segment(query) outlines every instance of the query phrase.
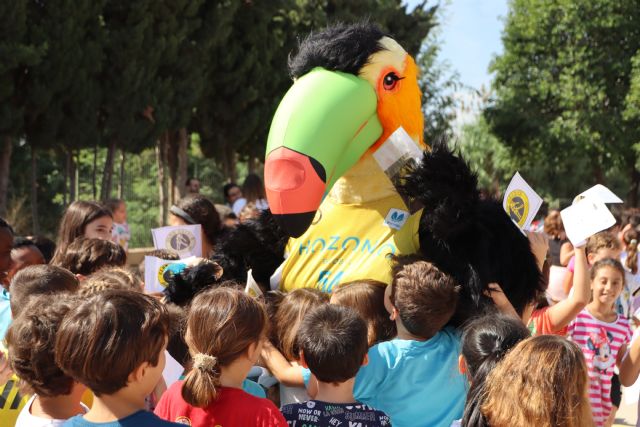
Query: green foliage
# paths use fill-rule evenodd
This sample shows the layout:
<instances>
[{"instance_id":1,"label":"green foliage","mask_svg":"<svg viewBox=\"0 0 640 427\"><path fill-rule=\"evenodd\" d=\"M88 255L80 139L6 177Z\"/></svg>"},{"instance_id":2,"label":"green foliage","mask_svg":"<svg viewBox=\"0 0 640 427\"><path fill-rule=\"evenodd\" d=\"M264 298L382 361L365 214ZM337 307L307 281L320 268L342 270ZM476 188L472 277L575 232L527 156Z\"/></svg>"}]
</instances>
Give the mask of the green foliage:
<instances>
[{"instance_id":1,"label":"green foliage","mask_svg":"<svg viewBox=\"0 0 640 427\"><path fill-rule=\"evenodd\" d=\"M592 183L607 181L606 172L614 170L629 177L634 170L637 154L631 147L640 137L640 120L631 114L623 115L631 81L632 59L640 47L640 9L636 3L613 0L512 0L503 35L504 53L496 58L490 69L496 73L494 85L496 96L495 104L484 112L496 135L512 149L516 158L545 178L540 184L550 193L554 190L559 197L571 197ZM631 192L629 201L636 201L637 194ZM629 180L623 186L629 188Z\"/></svg>"},{"instance_id":2,"label":"green foliage","mask_svg":"<svg viewBox=\"0 0 640 427\"><path fill-rule=\"evenodd\" d=\"M490 193L499 194L502 188L510 179L517 167L509 148L502 144L496 136L492 134L489 125L481 115L475 122L467 124L462 127L457 144L461 152L472 166L478 175L479 186Z\"/></svg>"},{"instance_id":3,"label":"green foliage","mask_svg":"<svg viewBox=\"0 0 640 427\"><path fill-rule=\"evenodd\" d=\"M9 199L22 206L27 199L33 207L39 198L38 220L44 233L53 238L58 220L71 196L69 187L78 176L76 199L91 199L102 184L107 147L127 151L124 180L120 183L116 158L113 188L122 186L129 208L134 246L150 243L148 229L158 223L158 173L154 148L160 134L173 135L184 127L193 139L189 147L189 175L201 178L204 193L221 202L221 184L236 171L245 176L250 167L243 161L262 158L266 137L275 108L291 84L286 62L301 36L337 21L354 22L367 18L378 23L414 56L420 52L423 41L435 25L437 6L425 6L426 1L409 12L403 0L281 0L259 1L218 0L107 0L83 1L62 0L57 2L17 0L0 3L0 137L12 141L13 152L9 180ZM437 117L438 110L451 107L436 85L449 84L437 68L438 39L432 38L422 55L429 100L437 128L445 126L446 113ZM29 180L30 148L35 148L37 176L32 200ZM170 147L170 167L176 163Z\"/></svg>"},{"instance_id":4,"label":"green foliage","mask_svg":"<svg viewBox=\"0 0 640 427\"><path fill-rule=\"evenodd\" d=\"M21 92L23 88L25 67L35 65L40 58L41 50L36 46L30 45L26 39L27 25L27 0L16 0L5 2L0 2L0 58L3 58L0 62L0 135L12 136L19 135L23 132L24 102Z\"/></svg>"},{"instance_id":5,"label":"green foliage","mask_svg":"<svg viewBox=\"0 0 640 427\"><path fill-rule=\"evenodd\" d=\"M416 60L421 72L419 79L423 103L422 107L425 120L424 133L424 139L427 144L433 141L445 138L449 139L453 135L451 126L456 114L456 109L460 106L454 95L461 87L458 73L451 70L449 64L439 58L442 43L440 39L441 34L438 28L434 28L429 31ZM435 15L438 21L442 21L444 9L440 8Z\"/></svg>"},{"instance_id":6,"label":"green foliage","mask_svg":"<svg viewBox=\"0 0 640 427\"><path fill-rule=\"evenodd\" d=\"M99 15L103 5L103 1L81 2L68 0L54 3L48 2L28 2L28 15L27 38L30 45L42 47L42 56L36 66L29 67L26 75L24 88L25 100L25 133L30 146L39 148L53 147L62 142L68 147L79 147L97 139L97 109L100 97L100 83L97 77L102 61L102 37L99 22Z\"/></svg>"}]
</instances>

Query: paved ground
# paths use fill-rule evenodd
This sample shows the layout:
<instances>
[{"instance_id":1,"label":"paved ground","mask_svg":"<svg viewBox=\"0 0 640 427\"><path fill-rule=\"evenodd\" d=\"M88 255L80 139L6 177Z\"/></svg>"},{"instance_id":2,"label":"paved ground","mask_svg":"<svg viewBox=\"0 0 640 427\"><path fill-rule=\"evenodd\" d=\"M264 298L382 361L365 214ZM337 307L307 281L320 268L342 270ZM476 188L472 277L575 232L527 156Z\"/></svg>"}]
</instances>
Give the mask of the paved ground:
<instances>
[{"instance_id":1,"label":"paved ground","mask_svg":"<svg viewBox=\"0 0 640 427\"><path fill-rule=\"evenodd\" d=\"M629 405L625 405L624 396L621 406L616 415L616 420L614 426L618 427L627 426L636 426L637 416L637 404ZM627 392L626 390L623 392Z\"/></svg>"}]
</instances>

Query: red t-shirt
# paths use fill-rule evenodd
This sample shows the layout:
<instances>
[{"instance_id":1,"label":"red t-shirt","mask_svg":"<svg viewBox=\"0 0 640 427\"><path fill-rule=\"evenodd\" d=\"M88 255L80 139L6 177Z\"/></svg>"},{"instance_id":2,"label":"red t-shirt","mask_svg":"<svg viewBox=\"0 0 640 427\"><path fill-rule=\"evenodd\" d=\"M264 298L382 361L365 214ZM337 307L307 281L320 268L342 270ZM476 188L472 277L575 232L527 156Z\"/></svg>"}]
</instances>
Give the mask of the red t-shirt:
<instances>
[{"instance_id":1,"label":"red t-shirt","mask_svg":"<svg viewBox=\"0 0 640 427\"><path fill-rule=\"evenodd\" d=\"M195 427L216 426L224 427L243 426L270 427L287 427L287 422L273 403L266 399L253 396L240 389L225 387L220 387L217 399L205 408L194 407L185 402L181 394L183 381L178 381L169 387L162 397L154 411L160 418L174 422Z\"/></svg>"}]
</instances>

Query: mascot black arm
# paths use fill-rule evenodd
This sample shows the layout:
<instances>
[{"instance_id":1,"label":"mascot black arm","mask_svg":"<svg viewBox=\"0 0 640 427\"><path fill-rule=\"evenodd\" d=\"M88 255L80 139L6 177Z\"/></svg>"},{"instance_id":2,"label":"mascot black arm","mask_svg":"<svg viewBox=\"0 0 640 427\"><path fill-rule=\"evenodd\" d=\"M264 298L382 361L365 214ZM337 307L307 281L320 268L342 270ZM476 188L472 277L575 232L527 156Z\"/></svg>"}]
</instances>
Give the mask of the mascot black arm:
<instances>
[{"instance_id":1,"label":"mascot black arm","mask_svg":"<svg viewBox=\"0 0 640 427\"><path fill-rule=\"evenodd\" d=\"M247 278L247 271L251 268L253 277L264 290L268 290L270 277L282 263L284 259L285 248L288 238L278 225L269 210L262 212L259 218L245 222L226 232L217 242L212 260L219 264L223 269L223 274L221 280L233 280L240 283L245 283Z\"/></svg>"},{"instance_id":2,"label":"mascot black arm","mask_svg":"<svg viewBox=\"0 0 640 427\"><path fill-rule=\"evenodd\" d=\"M431 151L427 150L418 166L407 174L401 191L414 202L419 203L424 207L418 230L421 256L453 276L461 286L460 302L452 323L458 325L492 305L491 300L484 295L489 283L498 283L517 312L521 315L528 303L533 302L544 289L536 260L530 249L529 242L507 215L499 201L492 199L481 199L477 186L477 177L462 157L453 153L444 141L433 144Z\"/></svg>"}]
</instances>

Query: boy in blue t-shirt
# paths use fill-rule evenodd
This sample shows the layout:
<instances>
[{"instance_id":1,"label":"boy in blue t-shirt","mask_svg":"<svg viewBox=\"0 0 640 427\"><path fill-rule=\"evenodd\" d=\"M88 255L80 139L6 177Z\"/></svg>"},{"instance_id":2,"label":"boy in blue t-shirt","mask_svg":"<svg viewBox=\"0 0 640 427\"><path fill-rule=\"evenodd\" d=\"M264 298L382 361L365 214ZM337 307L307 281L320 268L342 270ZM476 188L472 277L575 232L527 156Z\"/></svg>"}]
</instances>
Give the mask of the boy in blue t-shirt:
<instances>
[{"instance_id":1,"label":"boy in blue t-shirt","mask_svg":"<svg viewBox=\"0 0 640 427\"><path fill-rule=\"evenodd\" d=\"M145 397L151 393L161 378L165 363L165 353L169 324L167 312L163 305L153 298L138 292L123 290L110 290L98 294L72 309L65 317L56 335L55 361L65 374L88 387L94 394L93 404L88 413L70 418L63 425L67 427L168 427L181 425L166 421L145 410Z\"/></svg>"},{"instance_id":2,"label":"boy in blue t-shirt","mask_svg":"<svg viewBox=\"0 0 640 427\"><path fill-rule=\"evenodd\" d=\"M460 349L460 338L454 329L445 326L455 311L458 299L459 287L451 277L439 270L432 264L425 261L415 261L414 257L399 258L393 270L393 279L385 295L385 305L396 323L398 334L396 339L373 346L368 353L369 363L361 368L356 377L354 396L360 401L385 412L389 416L394 427L412 426L449 427L453 421L462 418L466 395L465 380L458 370L458 357Z\"/></svg>"},{"instance_id":3,"label":"boy in blue t-shirt","mask_svg":"<svg viewBox=\"0 0 640 427\"><path fill-rule=\"evenodd\" d=\"M325 427L355 425L362 427L381 427L390 425L389 419L384 413L356 401L353 395L354 378L360 366L367 363L368 332L366 323L356 312L349 308L333 305L322 305L307 315L301 325L296 338L300 349L300 363L314 374L318 382L318 389L314 399L303 403L296 403L283 406L281 411L290 426L304 426Z\"/></svg>"}]
</instances>

